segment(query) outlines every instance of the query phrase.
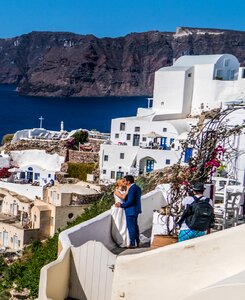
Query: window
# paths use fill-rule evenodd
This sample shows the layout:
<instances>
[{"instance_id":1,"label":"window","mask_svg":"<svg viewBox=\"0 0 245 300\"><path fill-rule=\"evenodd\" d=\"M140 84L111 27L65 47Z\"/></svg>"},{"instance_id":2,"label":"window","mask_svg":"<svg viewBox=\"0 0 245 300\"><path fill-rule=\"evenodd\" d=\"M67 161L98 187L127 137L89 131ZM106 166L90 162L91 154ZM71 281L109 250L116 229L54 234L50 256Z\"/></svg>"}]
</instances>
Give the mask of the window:
<instances>
[{"instance_id":1,"label":"window","mask_svg":"<svg viewBox=\"0 0 245 300\"><path fill-rule=\"evenodd\" d=\"M120 123L120 131L125 131L125 123Z\"/></svg>"},{"instance_id":2,"label":"window","mask_svg":"<svg viewBox=\"0 0 245 300\"><path fill-rule=\"evenodd\" d=\"M188 77L191 77L193 75L190 73L188 73Z\"/></svg>"},{"instance_id":3,"label":"window","mask_svg":"<svg viewBox=\"0 0 245 300\"><path fill-rule=\"evenodd\" d=\"M117 132L115 135L115 138L119 138L119 134Z\"/></svg>"},{"instance_id":4,"label":"window","mask_svg":"<svg viewBox=\"0 0 245 300\"><path fill-rule=\"evenodd\" d=\"M124 153L120 153L120 159L124 159Z\"/></svg>"},{"instance_id":5,"label":"window","mask_svg":"<svg viewBox=\"0 0 245 300\"><path fill-rule=\"evenodd\" d=\"M52 177L51 176L51 174L48 174L48 178Z\"/></svg>"},{"instance_id":6,"label":"window","mask_svg":"<svg viewBox=\"0 0 245 300\"><path fill-rule=\"evenodd\" d=\"M35 173L34 176L34 180L39 180L40 176L40 173ZM50 175L50 174L49 173L49 175Z\"/></svg>"},{"instance_id":7,"label":"window","mask_svg":"<svg viewBox=\"0 0 245 300\"><path fill-rule=\"evenodd\" d=\"M144 142L148 139L145 137L143 137L142 140Z\"/></svg>"},{"instance_id":8,"label":"window","mask_svg":"<svg viewBox=\"0 0 245 300\"><path fill-rule=\"evenodd\" d=\"M11 237L11 243L13 243L13 237Z\"/></svg>"},{"instance_id":9,"label":"window","mask_svg":"<svg viewBox=\"0 0 245 300\"><path fill-rule=\"evenodd\" d=\"M135 127L135 132L140 132L140 127Z\"/></svg>"},{"instance_id":10,"label":"window","mask_svg":"<svg viewBox=\"0 0 245 300\"><path fill-rule=\"evenodd\" d=\"M18 240L18 245L20 248L20 240Z\"/></svg>"},{"instance_id":11,"label":"window","mask_svg":"<svg viewBox=\"0 0 245 300\"><path fill-rule=\"evenodd\" d=\"M20 179L25 179L25 172L20 172Z\"/></svg>"},{"instance_id":12,"label":"window","mask_svg":"<svg viewBox=\"0 0 245 300\"><path fill-rule=\"evenodd\" d=\"M37 220L37 216L35 214L34 216L34 222L38 221Z\"/></svg>"},{"instance_id":13,"label":"window","mask_svg":"<svg viewBox=\"0 0 245 300\"><path fill-rule=\"evenodd\" d=\"M116 174L116 179L119 180L117 179L122 179L124 176L124 172L118 171Z\"/></svg>"},{"instance_id":14,"label":"window","mask_svg":"<svg viewBox=\"0 0 245 300\"><path fill-rule=\"evenodd\" d=\"M101 172L104 174L106 174L106 170L105 169Z\"/></svg>"},{"instance_id":15,"label":"window","mask_svg":"<svg viewBox=\"0 0 245 300\"><path fill-rule=\"evenodd\" d=\"M111 171L111 179L115 179L115 171Z\"/></svg>"},{"instance_id":16,"label":"window","mask_svg":"<svg viewBox=\"0 0 245 300\"><path fill-rule=\"evenodd\" d=\"M131 140L131 134L127 134L127 135L126 139L129 140Z\"/></svg>"},{"instance_id":17,"label":"window","mask_svg":"<svg viewBox=\"0 0 245 300\"><path fill-rule=\"evenodd\" d=\"M166 165L170 165L170 159L166 159L166 163L165 161Z\"/></svg>"},{"instance_id":18,"label":"window","mask_svg":"<svg viewBox=\"0 0 245 300\"><path fill-rule=\"evenodd\" d=\"M108 161L108 155L104 155L104 161Z\"/></svg>"},{"instance_id":19,"label":"window","mask_svg":"<svg viewBox=\"0 0 245 300\"><path fill-rule=\"evenodd\" d=\"M164 102L161 102L161 106L165 105L164 104Z\"/></svg>"},{"instance_id":20,"label":"window","mask_svg":"<svg viewBox=\"0 0 245 300\"><path fill-rule=\"evenodd\" d=\"M187 148L185 151L184 158L184 162L187 163L188 163L192 155L192 153L193 149L191 148Z\"/></svg>"},{"instance_id":21,"label":"window","mask_svg":"<svg viewBox=\"0 0 245 300\"><path fill-rule=\"evenodd\" d=\"M224 62L224 67L228 67L229 65L230 59L225 59Z\"/></svg>"},{"instance_id":22,"label":"window","mask_svg":"<svg viewBox=\"0 0 245 300\"><path fill-rule=\"evenodd\" d=\"M222 80L223 78L223 73L221 69L217 69L216 72L216 79L218 80Z\"/></svg>"},{"instance_id":23,"label":"window","mask_svg":"<svg viewBox=\"0 0 245 300\"><path fill-rule=\"evenodd\" d=\"M163 128L163 132L167 132L167 128Z\"/></svg>"},{"instance_id":24,"label":"window","mask_svg":"<svg viewBox=\"0 0 245 300\"><path fill-rule=\"evenodd\" d=\"M133 137L133 146L139 146L140 139L140 135L138 134L134 134Z\"/></svg>"},{"instance_id":25,"label":"window","mask_svg":"<svg viewBox=\"0 0 245 300\"><path fill-rule=\"evenodd\" d=\"M71 219L75 216L74 215L73 213L69 213L68 216L69 219Z\"/></svg>"},{"instance_id":26,"label":"window","mask_svg":"<svg viewBox=\"0 0 245 300\"><path fill-rule=\"evenodd\" d=\"M204 109L204 103L201 103L200 108L203 109Z\"/></svg>"}]
</instances>

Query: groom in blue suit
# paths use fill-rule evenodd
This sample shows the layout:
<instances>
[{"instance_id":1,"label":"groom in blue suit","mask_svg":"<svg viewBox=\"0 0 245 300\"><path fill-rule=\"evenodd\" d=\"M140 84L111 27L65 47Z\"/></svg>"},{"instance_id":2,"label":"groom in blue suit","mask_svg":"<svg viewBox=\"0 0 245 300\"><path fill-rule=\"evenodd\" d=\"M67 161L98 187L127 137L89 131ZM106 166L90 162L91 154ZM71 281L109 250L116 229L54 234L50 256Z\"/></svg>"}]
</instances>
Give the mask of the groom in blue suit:
<instances>
[{"instance_id":1,"label":"groom in blue suit","mask_svg":"<svg viewBox=\"0 0 245 300\"><path fill-rule=\"evenodd\" d=\"M129 235L130 240L130 244L129 248L132 248L139 247L139 234L138 219L138 215L142 212L141 209L141 191L140 187L135 184L134 181L134 177L131 175L127 175L124 177L125 181L126 186L127 185L128 189L128 193L127 195L124 203L119 203L119 202L115 204L117 207L121 207L125 209L126 219Z\"/></svg>"}]
</instances>

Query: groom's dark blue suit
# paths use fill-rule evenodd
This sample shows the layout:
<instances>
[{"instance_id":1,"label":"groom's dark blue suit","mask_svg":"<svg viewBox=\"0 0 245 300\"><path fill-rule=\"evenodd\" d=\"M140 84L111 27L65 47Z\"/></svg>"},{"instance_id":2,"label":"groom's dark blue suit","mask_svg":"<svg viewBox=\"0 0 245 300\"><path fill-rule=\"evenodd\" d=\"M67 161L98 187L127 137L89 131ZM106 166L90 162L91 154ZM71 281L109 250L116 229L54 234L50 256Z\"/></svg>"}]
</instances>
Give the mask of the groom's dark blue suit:
<instances>
[{"instance_id":1,"label":"groom's dark blue suit","mask_svg":"<svg viewBox=\"0 0 245 300\"><path fill-rule=\"evenodd\" d=\"M125 209L126 218L128 230L129 232L130 242L130 246L135 246L135 242L138 246L139 242L139 233L138 220L138 216L141 212L141 191L140 187L135 184L132 184L128 190L128 194L126 198L124 203L121 203L121 207Z\"/></svg>"}]
</instances>

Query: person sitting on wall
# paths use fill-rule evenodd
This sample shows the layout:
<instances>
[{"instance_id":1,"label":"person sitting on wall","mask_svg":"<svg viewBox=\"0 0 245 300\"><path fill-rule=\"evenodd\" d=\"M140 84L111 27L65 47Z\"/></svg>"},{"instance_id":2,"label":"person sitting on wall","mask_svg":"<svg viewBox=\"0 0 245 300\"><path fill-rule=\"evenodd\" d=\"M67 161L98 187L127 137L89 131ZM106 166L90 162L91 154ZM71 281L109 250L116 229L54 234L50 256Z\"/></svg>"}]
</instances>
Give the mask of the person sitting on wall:
<instances>
[{"instance_id":1,"label":"person sitting on wall","mask_svg":"<svg viewBox=\"0 0 245 300\"><path fill-rule=\"evenodd\" d=\"M203 195L205 189L204 184L200 182L196 182L193 186L191 191L189 191L188 195L183 199L182 204L185 209L178 223L180 227L180 233L179 231L178 241L180 242L205 235L207 230L213 226L214 218L213 206L213 202L211 199L207 198Z\"/></svg>"}]
</instances>

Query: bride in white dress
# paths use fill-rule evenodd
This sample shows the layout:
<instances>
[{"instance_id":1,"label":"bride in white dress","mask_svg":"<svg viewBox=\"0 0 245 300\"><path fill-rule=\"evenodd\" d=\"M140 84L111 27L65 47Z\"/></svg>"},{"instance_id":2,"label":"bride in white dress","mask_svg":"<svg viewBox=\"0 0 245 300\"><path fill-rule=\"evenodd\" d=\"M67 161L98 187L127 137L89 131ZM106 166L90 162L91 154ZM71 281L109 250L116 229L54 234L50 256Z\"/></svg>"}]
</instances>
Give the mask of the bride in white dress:
<instances>
[{"instance_id":1,"label":"bride in white dress","mask_svg":"<svg viewBox=\"0 0 245 300\"><path fill-rule=\"evenodd\" d=\"M128 247L130 243L129 237L126 220L125 211L124 209L119 207L115 207L115 205L114 204L111 208L112 222L112 236L114 240L119 247ZM123 180L118 180L115 188L114 195L115 203L120 202L121 204L124 200L127 194L126 187Z\"/></svg>"}]
</instances>

